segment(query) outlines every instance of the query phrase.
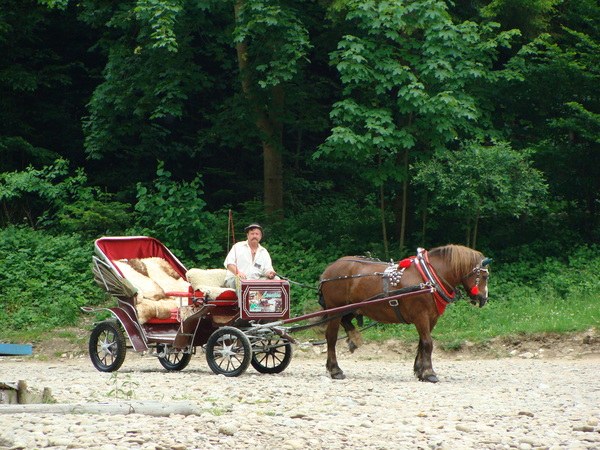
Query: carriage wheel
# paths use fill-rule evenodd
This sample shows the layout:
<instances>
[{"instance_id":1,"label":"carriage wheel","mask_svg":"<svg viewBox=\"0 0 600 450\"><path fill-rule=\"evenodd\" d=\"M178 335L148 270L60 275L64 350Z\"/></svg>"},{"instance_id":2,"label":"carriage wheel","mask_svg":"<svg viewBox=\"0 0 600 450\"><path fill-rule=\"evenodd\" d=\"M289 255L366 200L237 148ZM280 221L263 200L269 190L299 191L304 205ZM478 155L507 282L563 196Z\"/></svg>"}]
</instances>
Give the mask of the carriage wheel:
<instances>
[{"instance_id":1,"label":"carriage wheel","mask_svg":"<svg viewBox=\"0 0 600 450\"><path fill-rule=\"evenodd\" d=\"M90 337L89 346L89 352L91 360L96 369L103 372L112 372L118 370L122 365L125 359L126 353L126 344L125 337L119 325L113 322L100 322L93 330Z\"/></svg>"},{"instance_id":2,"label":"carriage wheel","mask_svg":"<svg viewBox=\"0 0 600 450\"><path fill-rule=\"evenodd\" d=\"M291 344L285 340L278 338L268 338L260 341L253 346L254 350L251 361L252 366L260 373L271 374L280 373L288 367L291 361L293 353Z\"/></svg>"},{"instance_id":3,"label":"carriage wheel","mask_svg":"<svg viewBox=\"0 0 600 450\"><path fill-rule=\"evenodd\" d=\"M191 353L184 353L183 351L179 351L175 353L169 353L162 357L158 357L160 364L166 369L172 371L180 371L184 369L189 363L191 359L192 355ZM164 350L167 351L167 346L164 344L159 344L157 349L159 353Z\"/></svg>"},{"instance_id":4,"label":"carriage wheel","mask_svg":"<svg viewBox=\"0 0 600 450\"><path fill-rule=\"evenodd\" d=\"M252 356L251 344L247 336L237 328L231 327L222 327L213 332L209 338L206 345L206 354L207 362L212 371L217 374L221 374L230 377L238 376L246 371L250 363Z\"/></svg>"}]
</instances>

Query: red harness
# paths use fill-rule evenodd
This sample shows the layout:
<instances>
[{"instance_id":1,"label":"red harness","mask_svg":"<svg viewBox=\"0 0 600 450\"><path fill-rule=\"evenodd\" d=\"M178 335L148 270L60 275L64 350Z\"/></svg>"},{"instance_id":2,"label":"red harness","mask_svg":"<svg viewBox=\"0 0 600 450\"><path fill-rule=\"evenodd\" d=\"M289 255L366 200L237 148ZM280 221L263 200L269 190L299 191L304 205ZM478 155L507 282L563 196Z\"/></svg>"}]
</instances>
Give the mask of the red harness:
<instances>
[{"instance_id":1,"label":"red harness","mask_svg":"<svg viewBox=\"0 0 600 450\"><path fill-rule=\"evenodd\" d=\"M424 281L429 283L434 289L432 295L436 303L437 310L440 315L444 313L446 306L455 300L455 293L453 289L451 293L445 288L442 282L429 262L428 252L419 248L417 256L403 260L398 265L405 268L414 262L416 262L416 266Z\"/></svg>"}]
</instances>

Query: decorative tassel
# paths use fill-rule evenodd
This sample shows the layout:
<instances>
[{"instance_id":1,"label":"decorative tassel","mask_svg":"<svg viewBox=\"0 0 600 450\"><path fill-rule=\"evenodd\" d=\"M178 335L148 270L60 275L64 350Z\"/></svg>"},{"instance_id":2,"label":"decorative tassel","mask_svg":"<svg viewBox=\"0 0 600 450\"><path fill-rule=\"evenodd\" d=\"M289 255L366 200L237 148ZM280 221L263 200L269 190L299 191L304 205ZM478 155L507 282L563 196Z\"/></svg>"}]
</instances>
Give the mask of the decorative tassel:
<instances>
[{"instance_id":1,"label":"decorative tassel","mask_svg":"<svg viewBox=\"0 0 600 450\"><path fill-rule=\"evenodd\" d=\"M398 267L402 268L403 269L407 268L412 264L413 260L409 258L403 260L398 263Z\"/></svg>"},{"instance_id":2,"label":"decorative tassel","mask_svg":"<svg viewBox=\"0 0 600 450\"><path fill-rule=\"evenodd\" d=\"M473 295L478 295L479 293L479 289L477 285L473 286L473 287L470 292Z\"/></svg>"}]
</instances>

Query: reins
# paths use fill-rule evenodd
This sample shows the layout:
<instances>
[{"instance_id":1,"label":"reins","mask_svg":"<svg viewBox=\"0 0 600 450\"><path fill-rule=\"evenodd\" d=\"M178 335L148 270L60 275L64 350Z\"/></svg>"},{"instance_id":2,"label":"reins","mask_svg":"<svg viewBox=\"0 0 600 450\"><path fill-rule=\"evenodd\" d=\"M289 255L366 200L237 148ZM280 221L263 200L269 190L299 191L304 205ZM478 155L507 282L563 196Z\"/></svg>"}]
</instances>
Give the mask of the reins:
<instances>
[{"instance_id":1,"label":"reins","mask_svg":"<svg viewBox=\"0 0 600 450\"><path fill-rule=\"evenodd\" d=\"M340 277L336 277L323 280L320 280L319 285L319 291L321 285L326 282L340 280L370 276L383 276L385 272L376 272L372 273L366 273L353 275L349 275ZM386 263L382 261L373 259L369 259L365 260L361 259L354 259L350 258L348 259L342 259L335 261L343 261L356 262L364 264L372 264L387 265L391 268L394 264L392 263Z\"/></svg>"},{"instance_id":2,"label":"reins","mask_svg":"<svg viewBox=\"0 0 600 450\"><path fill-rule=\"evenodd\" d=\"M350 275L339 277L331 278L323 280L320 281L320 285L326 282L340 280L370 276L381 276L385 273L381 272L375 272L373 273L366 273L362 274Z\"/></svg>"},{"instance_id":3,"label":"reins","mask_svg":"<svg viewBox=\"0 0 600 450\"><path fill-rule=\"evenodd\" d=\"M296 282L278 273L276 273L276 276L291 283L305 288L314 290L318 290L318 288L313 286L306 285L298 282Z\"/></svg>"}]
</instances>

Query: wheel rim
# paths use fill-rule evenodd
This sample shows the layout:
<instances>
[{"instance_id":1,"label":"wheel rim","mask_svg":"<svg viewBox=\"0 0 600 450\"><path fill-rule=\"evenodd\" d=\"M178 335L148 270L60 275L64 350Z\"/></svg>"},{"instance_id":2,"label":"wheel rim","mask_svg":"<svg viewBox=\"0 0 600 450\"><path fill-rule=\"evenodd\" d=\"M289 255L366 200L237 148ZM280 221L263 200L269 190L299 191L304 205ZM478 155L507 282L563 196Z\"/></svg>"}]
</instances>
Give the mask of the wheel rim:
<instances>
[{"instance_id":1,"label":"wheel rim","mask_svg":"<svg viewBox=\"0 0 600 450\"><path fill-rule=\"evenodd\" d=\"M283 371L290 363L292 356L292 349L290 343L278 338L274 339L267 339L260 341L259 345L254 347L259 349L254 351L252 359L252 366L258 371L262 373L278 373Z\"/></svg>"},{"instance_id":2,"label":"wheel rim","mask_svg":"<svg viewBox=\"0 0 600 450\"><path fill-rule=\"evenodd\" d=\"M191 359L192 355L191 353L186 353L182 350L179 351L166 353L164 357L159 357L159 361L163 367L168 370L177 371L183 370L189 363ZM163 350L166 352L168 349L164 344L160 344L158 348L159 352Z\"/></svg>"},{"instance_id":3,"label":"wheel rim","mask_svg":"<svg viewBox=\"0 0 600 450\"><path fill-rule=\"evenodd\" d=\"M105 366L110 366L116 361L119 349L118 348L118 343L116 333L110 330L104 330L100 335L98 339L96 355L100 363Z\"/></svg>"},{"instance_id":4,"label":"wheel rim","mask_svg":"<svg viewBox=\"0 0 600 450\"><path fill-rule=\"evenodd\" d=\"M243 353L240 355L243 350L243 345L238 337L231 334L225 334L218 339L213 352L215 361L220 368L228 372L238 369L242 364L244 357Z\"/></svg>"},{"instance_id":5,"label":"wheel rim","mask_svg":"<svg viewBox=\"0 0 600 450\"><path fill-rule=\"evenodd\" d=\"M125 337L120 329L118 324L114 324L110 322L102 322L96 326L92 332L89 344L89 353L93 364L98 370L106 372L111 372L119 369L124 361L126 353Z\"/></svg>"},{"instance_id":6,"label":"wheel rim","mask_svg":"<svg viewBox=\"0 0 600 450\"><path fill-rule=\"evenodd\" d=\"M237 376L245 372L250 364L252 356L252 351L250 342L247 336L237 328L231 327L226 327L216 330L209 338L206 348L206 356L209 366L214 373L229 376Z\"/></svg>"}]
</instances>

